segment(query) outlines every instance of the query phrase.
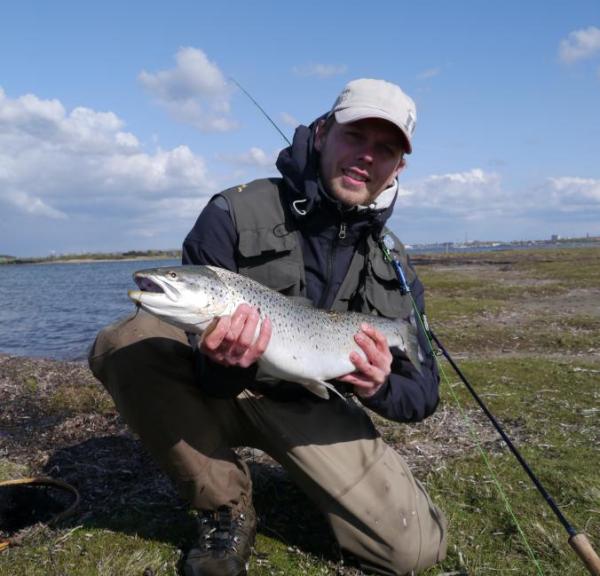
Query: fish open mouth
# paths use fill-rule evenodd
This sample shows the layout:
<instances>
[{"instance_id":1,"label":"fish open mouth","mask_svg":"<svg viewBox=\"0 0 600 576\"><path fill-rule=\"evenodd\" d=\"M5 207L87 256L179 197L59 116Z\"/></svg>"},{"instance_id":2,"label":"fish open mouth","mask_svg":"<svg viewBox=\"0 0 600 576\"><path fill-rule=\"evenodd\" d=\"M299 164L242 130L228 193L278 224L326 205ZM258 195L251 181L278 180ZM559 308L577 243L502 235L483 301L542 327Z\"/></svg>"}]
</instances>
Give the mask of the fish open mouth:
<instances>
[{"instance_id":1,"label":"fish open mouth","mask_svg":"<svg viewBox=\"0 0 600 576\"><path fill-rule=\"evenodd\" d=\"M151 278L143 276L138 276L134 276L134 280L137 285L141 291L145 292L164 293L163 288Z\"/></svg>"},{"instance_id":2,"label":"fish open mouth","mask_svg":"<svg viewBox=\"0 0 600 576\"><path fill-rule=\"evenodd\" d=\"M141 271L134 274L134 280L140 290L129 290L128 295L132 300L138 304L142 304L159 303L167 299L174 302L179 298L179 291L161 278L150 273Z\"/></svg>"}]
</instances>

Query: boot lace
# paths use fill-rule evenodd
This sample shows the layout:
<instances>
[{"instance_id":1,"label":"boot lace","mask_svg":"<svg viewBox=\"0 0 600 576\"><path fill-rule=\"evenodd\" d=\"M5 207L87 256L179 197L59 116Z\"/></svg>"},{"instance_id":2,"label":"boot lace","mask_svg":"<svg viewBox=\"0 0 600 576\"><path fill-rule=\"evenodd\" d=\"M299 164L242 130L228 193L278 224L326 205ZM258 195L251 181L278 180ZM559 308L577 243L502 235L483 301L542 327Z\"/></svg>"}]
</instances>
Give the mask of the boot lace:
<instances>
[{"instance_id":1,"label":"boot lace","mask_svg":"<svg viewBox=\"0 0 600 576\"><path fill-rule=\"evenodd\" d=\"M199 546L202 550L219 554L237 550L239 539L236 532L244 520L244 514L239 514L234 520L231 508L225 506L219 508L215 511L204 512L199 518L200 536Z\"/></svg>"}]
</instances>

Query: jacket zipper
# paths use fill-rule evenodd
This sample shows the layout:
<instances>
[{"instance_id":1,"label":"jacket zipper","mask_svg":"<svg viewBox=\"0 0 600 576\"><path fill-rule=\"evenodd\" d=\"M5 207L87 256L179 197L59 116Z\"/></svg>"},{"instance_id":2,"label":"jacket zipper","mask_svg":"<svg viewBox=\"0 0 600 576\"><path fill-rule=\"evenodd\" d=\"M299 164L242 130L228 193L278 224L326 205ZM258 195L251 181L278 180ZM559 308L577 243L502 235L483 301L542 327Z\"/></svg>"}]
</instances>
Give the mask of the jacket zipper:
<instances>
[{"instance_id":1,"label":"jacket zipper","mask_svg":"<svg viewBox=\"0 0 600 576\"><path fill-rule=\"evenodd\" d=\"M327 268L327 281L326 286L318 305L318 308L323 308L328 299L331 288L331 284L333 264L339 241L345 239L347 234L347 226L345 222L341 220L338 230L338 234L333 239L331 243L331 249L329 253Z\"/></svg>"}]
</instances>

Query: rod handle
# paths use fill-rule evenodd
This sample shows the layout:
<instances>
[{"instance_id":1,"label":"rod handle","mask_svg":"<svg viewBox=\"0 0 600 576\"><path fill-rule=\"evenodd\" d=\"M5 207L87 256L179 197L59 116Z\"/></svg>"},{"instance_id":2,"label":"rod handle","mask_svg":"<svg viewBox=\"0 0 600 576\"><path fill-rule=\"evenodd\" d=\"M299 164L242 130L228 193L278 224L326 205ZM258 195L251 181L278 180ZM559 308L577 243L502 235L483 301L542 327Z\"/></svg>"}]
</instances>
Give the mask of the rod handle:
<instances>
[{"instance_id":1,"label":"rod handle","mask_svg":"<svg viewBox=\"0 0 600 576\"><path fill-rule=\"evenodd\" d=\"M569 538L569 543L573 549L583 562L592 576L600 576L600 558L593 548L587 537L584 533L579 533Z\"/></svg>"}]
</instances>

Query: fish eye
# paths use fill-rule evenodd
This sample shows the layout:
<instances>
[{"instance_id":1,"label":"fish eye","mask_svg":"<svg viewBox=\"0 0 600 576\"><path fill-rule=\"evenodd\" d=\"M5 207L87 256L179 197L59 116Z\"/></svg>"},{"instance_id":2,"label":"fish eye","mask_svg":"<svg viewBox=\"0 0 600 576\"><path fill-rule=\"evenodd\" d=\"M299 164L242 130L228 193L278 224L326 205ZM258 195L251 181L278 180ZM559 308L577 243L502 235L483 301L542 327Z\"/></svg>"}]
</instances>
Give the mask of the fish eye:
<instances>
[{"instance_id":1,"label":"fish eye","mask_svg":"<svg viewBox=\"0 0 600 576\"><path fill-rule=\"evenodd\" d=\"M167 274L173 279L177 278L177 274L173 271L171 271Z\"/></svg>"}]
</instances>

